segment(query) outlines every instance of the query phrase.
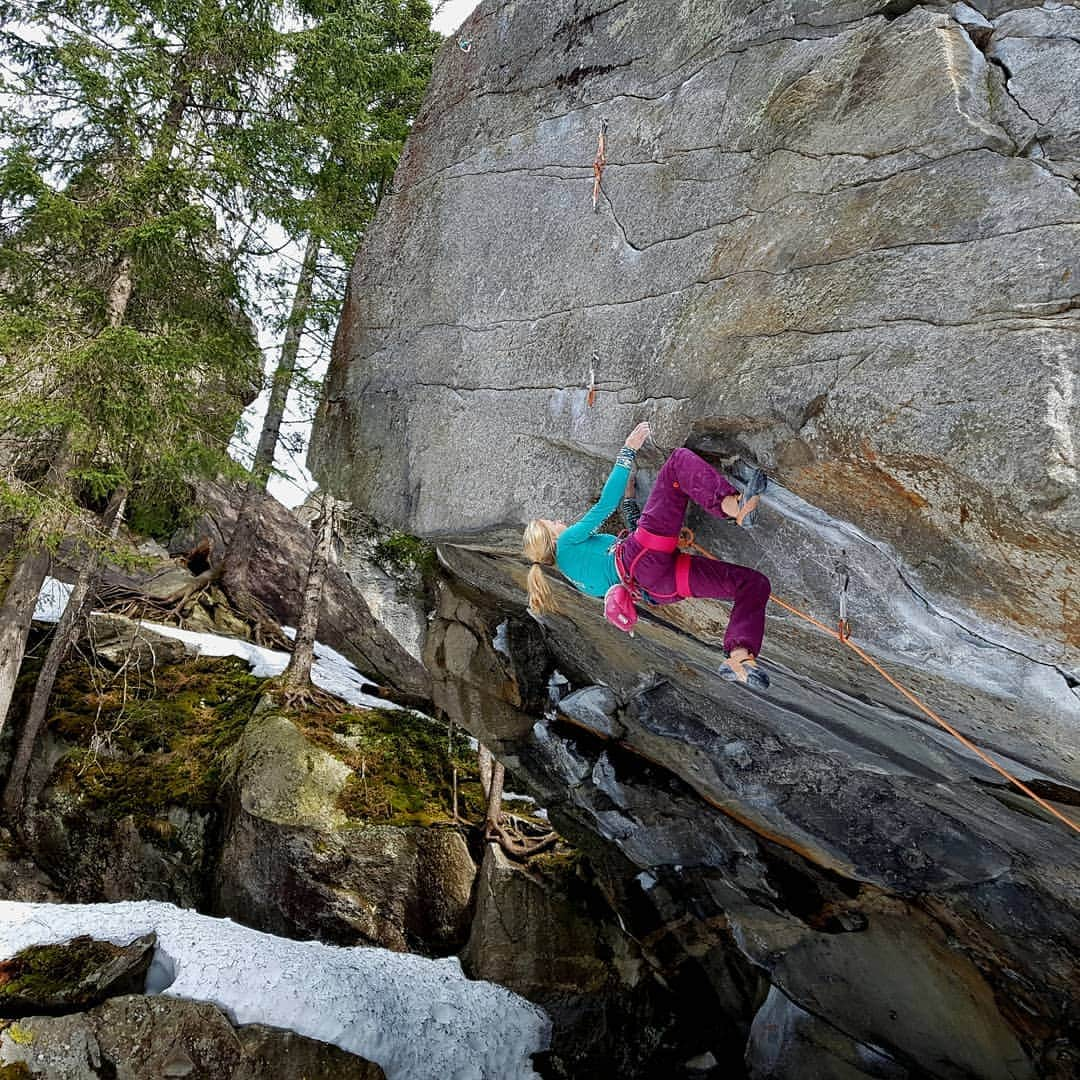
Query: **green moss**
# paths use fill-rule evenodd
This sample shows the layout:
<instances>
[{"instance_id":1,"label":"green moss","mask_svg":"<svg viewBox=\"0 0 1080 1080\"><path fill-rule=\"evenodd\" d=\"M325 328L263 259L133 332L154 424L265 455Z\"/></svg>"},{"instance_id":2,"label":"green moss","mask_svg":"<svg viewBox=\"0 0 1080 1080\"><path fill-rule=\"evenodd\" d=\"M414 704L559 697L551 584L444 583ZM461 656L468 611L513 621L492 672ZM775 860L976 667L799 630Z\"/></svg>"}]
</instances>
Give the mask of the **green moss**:
<instances>
[{"instance_id":1,"label":"green moss","mask_svg":"<svg viewBox=\"0 0 1080 1080\"><path fill-rule=\"evenodd\" d=\"M9 1064L0 1064L0 1080L28 1080L33 1075L24 1062L16 1062Z\"/></svg>"},{"instance_id":2,"label":"green moss","mask_svg":"<svg viewBox=\"0 0 1080 1080\"><path fill-rule=\"evenodd\" d=\"M153 492L140 495L131 501L128 523L131 530L138 535L149 536L160 541L167 541L181 528L189 524L195 516L196 508L188 492L181 498L172 493Z\"/></svg>"},{"instance_id":3,"label":"green moss","mask_svg":"<svg viewBox=\"0 0 1080 1080\"><path fill-rule=\"evenodd\" d=\"M103 673L76 663L65 668L57 682L50 728L77 747L62 763L56 782L80 794L86 801L119 817L133 814L142 823L173 806L204 812L216 806L223 778L224 751L237 740L261 693L261 684L238 658L202 658L162 668L135 679L103 681Z\"/></svg>"},{"instance_id":4,"label":"green moss","mask_svg":"<svg viewBox=\"0 0 1080 1080\"><path fill-rule=\"evenodd\" d=\"M436 566L436 559L434 547L414 536L400 532L395 532L377 542L372 554L373 560L389 573L428 575L433 572Z\"/></svg>"},{"instance_id":5,"label":"green moss","mask_svg":"<svg viewBox=\"0 0 1080 1080\"><path fill-rule=\"evenodd\" d=\"M579 878L583 859L582 853L574 848L560 846L547 852L543 852L531 857L528 864L528 869L562 891L566 891L572 882Z\"/></svg>"},{"instance_id":6,"label":"green moss","mask_svg":"<svg viewBox=\"0 0 1080 1080\"><path fill-rule=\"evenodd\" d=\"M353 772L339 797L338 806L353 823L429 824L448 821L452 816L454 767L458 769L458 814L465 820L480 821L484 810L475 757L467 737L457 729L450 747L447 725L405 710L372 709L340 714L310 712L292 716L307 738L350 766Z\"/></svg>"},{"instance_id":7,"label":"green moss","mask_svg":"<svg viewBox=\"0 0 1080 1080\"><path fill-rule=\"evenodd\" d=\"M32 1030L17 1023L12 1023L6 1029L7 1033L13 1042L19 1045L30 1045L34 1040L35 1036Z\"/></svg>"}]
</instances>

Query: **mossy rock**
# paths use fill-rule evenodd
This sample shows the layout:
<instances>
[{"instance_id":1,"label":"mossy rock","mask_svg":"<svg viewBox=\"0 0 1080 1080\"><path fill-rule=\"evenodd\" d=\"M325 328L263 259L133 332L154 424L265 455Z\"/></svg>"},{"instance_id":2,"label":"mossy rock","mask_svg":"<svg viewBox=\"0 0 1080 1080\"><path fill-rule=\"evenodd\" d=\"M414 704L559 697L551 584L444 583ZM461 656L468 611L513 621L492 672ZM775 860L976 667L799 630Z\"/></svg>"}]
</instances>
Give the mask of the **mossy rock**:
<instances>
[{"instance_id":1,"label":"mossy rock","mask_svg":"<svg viewBox=\"0 0 1080 1080\"><path fill-rule=\"evenodd\" d=\"M435 549L432 545L415 536L400 532L395 532L377 541L373 553L373 560L388 573L425 575L433 571L436 565Z\"/></svg>"},{"instance_id":2,"label":"mossy rock","mask_svg":"<svg viewBox=\"0 0 1080 1080\"><path fill-rule=\"evenodd\" d=\"M477 822L483 817L484 805L478 778L475 754L465 733L456 728L452 738L446 724L409 711L373 708L342 714L311 712L295 715L294 720L309 740L347 764L353 770L338 798L338 805L351 824L429 825L452 820L454 772L457 768L458 818Z\"/></svg>"},{"instance_id":3,"label":"mossy rock","mask_svg":"<svg viewBox=\"0 0 1080 1080\"><path fill-rule=\"evenodd\" d=\"M112 996L142 992L157 936L150 933L122 947L83 935L65 943L30 947L0 964L0 1016L11 1017L41 1014L53 1014L92 1007ZM18 1043L19 1039L13 1025L7 1029L9 1036Z\"/></svg>"},{"instance_id":4,"label":"mossy rock","mask_svg":"<svg viewBox=\"0 0 1080 1080\"><path fill-rule=\"evenodd\" d=\"M261 691L260 681L251 676L244 661L234 658L201 658L165 667L141 678L102 680L102 673L77 663L66 666L58 680L49 724L51 731L76 747L59 768L53 783L81 797L84 803L118 817L133 815L140 822L176 807L206 813L218 807L225 751L235 743L251 715Z\"/></svg>"}]
</instances>

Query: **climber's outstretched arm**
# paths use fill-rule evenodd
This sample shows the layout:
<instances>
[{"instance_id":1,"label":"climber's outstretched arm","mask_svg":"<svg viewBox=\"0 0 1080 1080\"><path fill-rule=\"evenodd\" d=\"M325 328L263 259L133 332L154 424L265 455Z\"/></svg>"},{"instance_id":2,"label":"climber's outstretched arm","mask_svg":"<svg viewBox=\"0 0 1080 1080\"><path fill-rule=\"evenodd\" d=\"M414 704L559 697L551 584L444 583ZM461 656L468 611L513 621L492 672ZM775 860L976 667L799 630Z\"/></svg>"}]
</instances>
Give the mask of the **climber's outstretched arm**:
<instances>
[{"instance_id":1,"label":"climber's outstretched arm","mask_svg":"<svg viewBox=\"0 0 1080 1080\"><path fill-rule=\"evenodd\" d=\"M617 507L626 485L628 472L632 469L636 453L650 433L649 426L647 422L638 425L627 437L626 442L620 451L598 501L576 522L565 530L558 539L560 548L587 540L596 531Z\"/></svg>"}]
</instances>

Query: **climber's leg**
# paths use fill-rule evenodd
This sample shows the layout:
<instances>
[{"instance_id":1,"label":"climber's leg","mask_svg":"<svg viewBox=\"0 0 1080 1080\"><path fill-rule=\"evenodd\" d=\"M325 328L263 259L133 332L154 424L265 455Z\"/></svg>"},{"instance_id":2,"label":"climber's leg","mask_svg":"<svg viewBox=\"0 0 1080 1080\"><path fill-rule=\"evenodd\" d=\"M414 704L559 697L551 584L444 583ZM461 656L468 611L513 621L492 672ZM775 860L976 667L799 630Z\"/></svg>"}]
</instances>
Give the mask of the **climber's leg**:
<instances>
[{"instance_id":1,"label":"climber's leg","mask_svg":"<svg viewBox=\"0 0 1080 1080\"><path fill-rule=\"evenodd\" d=\"M714 517L729 517L721 507L722 499L732 495L738 497L738 491L731 483L704 460L686 448L677 448L662 466L640 519L639 525L650 533L668 536L678 534L682 527L688 499L692 500Z\"/></svg>"},{"instance_id":2,"label":"climber's leg","mask_svg":"<svg viewBox=\"0 0 1080 1080\"><path fill-rule=\"evenodd\" d=\"M733 605L724 639L725 652L730 654L741 648L756 658L760 650L764 634L765 612L771 589L769 579L763 574L749 567L701 557L692 557L689 563L689 584L692 597L697 597L733 600Z\"/></svg>"}]
</instances>

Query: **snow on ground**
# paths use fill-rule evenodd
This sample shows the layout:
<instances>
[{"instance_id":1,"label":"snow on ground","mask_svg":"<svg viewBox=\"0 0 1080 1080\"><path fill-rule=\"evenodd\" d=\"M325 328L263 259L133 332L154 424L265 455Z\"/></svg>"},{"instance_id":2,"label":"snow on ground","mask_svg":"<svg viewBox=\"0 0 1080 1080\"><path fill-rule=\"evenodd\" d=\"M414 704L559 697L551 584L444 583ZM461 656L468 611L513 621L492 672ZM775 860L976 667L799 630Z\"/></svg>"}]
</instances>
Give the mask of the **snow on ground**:
<instances>
[{"instance_id":1,"label":"snow on ground","mask_svg":"<svg viewBox=\"0 0 1080 1080\"><path fill-rule=\"evenodd\" d=\"M266 678L282 674L289 661L289 653L268 649L234 637L191 631L168 625L143 621L144 626L162 635L183 641L191 654L198 656L237 656L246 661L255 677ZM350 661L334 649L316 641L311 676L315 685L357 707L393 709L400 708L396 704L364 692L374 685L362 676ZM58 621L67 603L72 587L48 576L42 586L33 618L45 623ZM282 628L288 637L293 637L296 631L291 628Z\"/></svg>"},{"instance_id":2,"label":"snow on ground","mask_svg":"<svg viewBox=\"0 0 1080 1080\"><path fill-rule=\"evenodd\" d=\"M147 985L170 996L214 1002L238 1024L258 1023L286 1029L329 1043L378 1063L392 1080L538 1080L529 1056L548 1047L551 1024L541 1009L494 983L466 980L456 958L436 960L369 947L346 948L277 937L155 900L106 904L35 904L0 901L0 961L32 945L57 943L85 933L121 945L153 930L158 939Z\"/></svg>"},{"instance_id":3,"label":"snow on ground","mask_svg":"<svg viewBox=\"0 0 1080 1080\"><path fill-rule=\"evenodd\" d=\"M72 586L51 577L46 578L39 593L33 617L36 621L52 623L58 622L66 606L72 590Z\"/></svg>"}]
</instances>

